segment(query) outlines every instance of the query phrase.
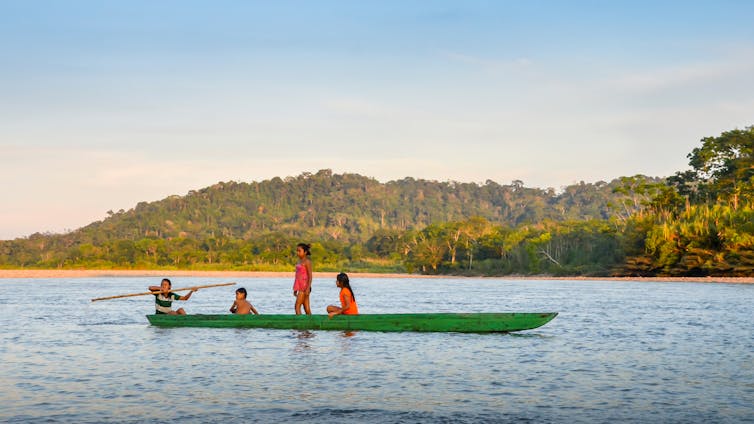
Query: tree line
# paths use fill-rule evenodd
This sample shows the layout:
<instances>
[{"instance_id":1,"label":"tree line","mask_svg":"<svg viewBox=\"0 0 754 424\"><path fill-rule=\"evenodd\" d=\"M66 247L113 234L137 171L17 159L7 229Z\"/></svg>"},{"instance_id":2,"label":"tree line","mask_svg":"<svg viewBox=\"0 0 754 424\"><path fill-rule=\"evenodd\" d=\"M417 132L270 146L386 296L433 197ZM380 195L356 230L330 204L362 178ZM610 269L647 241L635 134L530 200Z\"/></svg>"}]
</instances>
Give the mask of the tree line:
<instances>
[{"instance_id":1,"label":"tree line","mask_svg":"<svg viewBox=\"0 0 754 424\"><path fill-rule=\"evenodd\" d=\"M66 234L36 234L14 240L0 241L0 266L44 268L124 268L290 270L294 262L293 247L300 241L311 242L317 270L438 273L473 275L750 275L754 265L754 220L751 212L754 189L754 126L702 139L702 145L688 154L690 169L662 179L644 176L621 177L609 182L581 183L565 187L560 191L525 187L520 180L503 185L488 180L484 184L430 181L410 178L384 183L356 174L334 174L329 170L255 182L222 182L206 188L154 202L141 202L128 211L108 212L107 218Z\"/></svg>"}]
</instances>

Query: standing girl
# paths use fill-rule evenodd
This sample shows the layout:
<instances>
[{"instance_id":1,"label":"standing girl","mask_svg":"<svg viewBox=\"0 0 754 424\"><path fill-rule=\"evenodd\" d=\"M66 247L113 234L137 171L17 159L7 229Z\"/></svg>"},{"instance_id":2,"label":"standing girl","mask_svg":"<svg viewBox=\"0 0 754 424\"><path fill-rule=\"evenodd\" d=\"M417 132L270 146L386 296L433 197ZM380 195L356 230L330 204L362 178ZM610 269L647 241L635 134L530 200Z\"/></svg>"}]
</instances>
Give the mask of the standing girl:
<instances>
[{"instance_id":1,"label":"standing girl","mask_svg":"<svg viewBox=\"0 0 754 424\"><path fill-rule=\"evenodd\" d=\"M300 310L302 305L306 314L311 316L310 304L309 299L311 290L312 276L312 266L310 258L310 244L300 243L297 246L296 251L299 261L296 265L295 270L295 278L293 288L293 295L297 298L294 306L296 315L302 314Z\"/></svg>"},{"instance_id":2,"label":"standing girl","mask_svg":"<svg viewBox=\"0 0 754 424\"><path fill-rule=\"evenodd\" d=\"M340 296L341 307L333 305L327 306L327 311L330 318L331 318L335 315L358 315L358 307L356 303L355 296L351 288L348 276L344 273L339 273L336 278L336 285L341 288L339 298Z\"/></svg>"}]
</instances>

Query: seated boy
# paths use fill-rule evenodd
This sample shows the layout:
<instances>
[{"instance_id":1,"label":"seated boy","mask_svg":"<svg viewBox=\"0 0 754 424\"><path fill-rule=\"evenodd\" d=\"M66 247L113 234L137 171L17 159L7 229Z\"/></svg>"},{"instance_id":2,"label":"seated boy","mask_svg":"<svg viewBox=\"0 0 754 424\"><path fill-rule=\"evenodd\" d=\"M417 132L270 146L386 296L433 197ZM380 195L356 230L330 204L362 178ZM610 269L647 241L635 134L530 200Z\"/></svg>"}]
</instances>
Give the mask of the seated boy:
<instances>
[{"instance_id":1,"label":"seated boy","mask_svg":"<svg viewBox=\"0 0 754 424\"><path fill-rule=\"evenodd\" d=\"M186 296L181 296L178 294L170 291L171 287L171 281L166 278L161 281L161 286L149 286L148 290L159 293L154 294L155 298L155 314L186 315L185 309L181 308L174 312L171 308L173 300L180 300L184 301L189 299L196 290L191 290Z\"/></svg>"},{"instance_id":2,"label":"seated boy","mask_svg":"<svg viewBox=\"0 0 754 424\"><path fill-rule=\"evenodd\" d=\"M230 309L230 312L236 314L248 314L251 312L258 314L257 310L253 306L251 303L246 300L247 292L245 288L240 288L236 290L236 299Z\"/></svg>"}]
</instances>

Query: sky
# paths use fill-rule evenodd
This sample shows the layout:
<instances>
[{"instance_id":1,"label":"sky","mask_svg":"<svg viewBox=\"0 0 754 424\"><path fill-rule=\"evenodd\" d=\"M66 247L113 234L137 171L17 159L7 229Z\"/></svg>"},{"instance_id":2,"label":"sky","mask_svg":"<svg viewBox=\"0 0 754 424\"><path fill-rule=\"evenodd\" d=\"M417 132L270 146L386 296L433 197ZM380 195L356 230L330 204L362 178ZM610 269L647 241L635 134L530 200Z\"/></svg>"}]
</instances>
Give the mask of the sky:
<instances>
[{"instance_id":1,"label":"sky","mask_svg":"<svg viewBox=\"0 0 754 424\"><path fill-rule=\"evenodd\" d=\"M520 179L527 187L559 188L582 181L592 183L632 175L667 176L688 168L687 154L705 137L754 125L754 1L596 1L432 1L402 0L348 1L203 1L171 0L87 1L0 1L0 239L22 238L36 232L67 232L107 217L107 212L133 208L138 202L159 200L224 181L252 182L328 169L336 173L358 173L384 182L409 177L443 181L508 183Z\"/></svg>"}]
</instances>

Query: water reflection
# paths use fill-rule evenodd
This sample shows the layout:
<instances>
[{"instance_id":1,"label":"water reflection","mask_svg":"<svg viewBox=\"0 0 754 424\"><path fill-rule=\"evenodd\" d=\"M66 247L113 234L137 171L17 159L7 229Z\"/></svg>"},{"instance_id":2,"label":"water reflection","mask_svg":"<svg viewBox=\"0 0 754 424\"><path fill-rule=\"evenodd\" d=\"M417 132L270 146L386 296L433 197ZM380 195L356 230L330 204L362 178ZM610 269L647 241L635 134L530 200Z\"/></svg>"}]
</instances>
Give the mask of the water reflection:
<instances>
[{"instance_id":1,"label":"water reflection","mask_svg":"<svg viewBox=\"0 0 754 424\"><path fill-rule=\"evenodd\" d=\"M299 352L308 351L312 349L310 342L316 337L316 333L309 330L294 330L293 333L297 340L294 346L294 351Z\"/></svg>"},{"instance_id":2,"label":"water reflection","mask_svg":"<svg viewBox=\"0 0 754 424\"><path fill-rule=\"evenodd\" d=\"M346 331L338 331L336 338L339 343L337 344L341 353L346 353L350 351L353 346L353 337L359 332L355 331L348 330Z\"/></svg>"},{"instance_id":3,"label":"water reflection","mask_svg":"<svg viewBox=\"0 0 754 424\"><path fill-rule=\"evenodd\" d=\"M511 337L515 338L532 339L541 339L543 340L556 338L556 336L550 334L530 333L519 332L515 333L505 333L505 335ZM494 335L493 333L489 335Z\"/></svg>"}]
</instances>

